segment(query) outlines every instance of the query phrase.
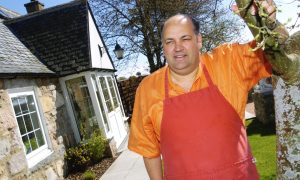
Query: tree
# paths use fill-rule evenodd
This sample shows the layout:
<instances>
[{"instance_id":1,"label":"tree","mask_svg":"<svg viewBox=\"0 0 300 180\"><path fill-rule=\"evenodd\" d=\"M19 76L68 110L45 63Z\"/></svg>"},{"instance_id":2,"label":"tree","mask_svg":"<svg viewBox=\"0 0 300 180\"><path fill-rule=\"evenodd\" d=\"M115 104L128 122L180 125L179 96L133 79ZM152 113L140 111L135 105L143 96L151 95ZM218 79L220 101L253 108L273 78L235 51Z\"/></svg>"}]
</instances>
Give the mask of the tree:
<instances>
[{"instance_id":1,"label":"tree","mask_svg":"<svg viewBox=\"0 0 300 180\"><path fill-rule=\"evenodd\" d=\"M251 15L249 11L250 4L254 2L253 0L236 0L237 3L241 11L241 15L245 20L256 39L259 44L258 47L262 47L271 64L273 69L272 81L274 92L276 124L277 144L277 179L283 180L286 179L300 179L300 101L300 30L289 37L284 34L284 27L280 24L275 30L270 30L270 24L268 17L259 4L257 4L259 12L258 16Z\"/></svg>"},{"instance_id":2,"label":"tree","mask_svg":"<svg viewBox=\"0 0 300 180\"><path fill-rule=\"evenodd\" d=\"M107 45L111 47L115 44L116 40L122 43L123 48L126 49L127 54L123 61L114 62L117 68L124 65L129 60L136 59L139 53L140 53L146 56L150 67L150 72L153 72L161 67L165 65L166 61L162 54L161 31L161 25L167 18L178 13L184 13L192 16L199 21L203 38L203 50L206 51L210 50L221 43L231 41L238 36L239 28L238 22L231 18L226 17L226 12L224 9L218 8L217 3L219 3L223 0L210 1L204 0L90 0L90 4L100 30Z\"/></svg>"}]
</instances>

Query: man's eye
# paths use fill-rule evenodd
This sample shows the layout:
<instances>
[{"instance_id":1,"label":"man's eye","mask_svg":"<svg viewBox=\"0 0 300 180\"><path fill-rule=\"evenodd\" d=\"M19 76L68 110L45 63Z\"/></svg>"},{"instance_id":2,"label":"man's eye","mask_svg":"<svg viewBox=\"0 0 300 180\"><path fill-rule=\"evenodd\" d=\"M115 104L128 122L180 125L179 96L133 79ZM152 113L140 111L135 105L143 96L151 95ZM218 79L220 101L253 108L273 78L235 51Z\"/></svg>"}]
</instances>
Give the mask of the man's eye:
<instances>
[{"instance_id":1,"label":"man's eye","mask_svg":"<svg viewBox=\"0 0 300 180\"><path fill-rule=\"evenodd\" d=\"M174 41L167 41L165 42L167 45L172 43Z\"/></svg>"},{"instance_id":2,"label":"man's eye","mask_svg":"<svg viewBox=\"0 0 300 180\"><path fill-rule=\"evenodd\" d=\"M191 38L185 38L182 40L186 41L191 40Z\"/></svg>"}]
</instances>

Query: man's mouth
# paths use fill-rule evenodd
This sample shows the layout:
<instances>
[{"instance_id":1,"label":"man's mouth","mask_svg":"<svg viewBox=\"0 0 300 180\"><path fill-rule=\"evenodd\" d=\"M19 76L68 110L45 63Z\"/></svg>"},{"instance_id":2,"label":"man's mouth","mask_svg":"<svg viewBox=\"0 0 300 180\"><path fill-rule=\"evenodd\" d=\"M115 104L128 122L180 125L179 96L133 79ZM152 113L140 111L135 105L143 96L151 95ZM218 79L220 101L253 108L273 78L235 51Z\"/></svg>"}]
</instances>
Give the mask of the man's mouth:
<instances>
[{"instance_id":1,"label":"man's mouth","mask_svg":"<svg viewBox=\"0 0 300 180\"><path fill-rule=\"evenodd\" d=\"M176 60L180 60L186 57L186 55L176 55L174 57Z\"/></svg>"}]
</instances>

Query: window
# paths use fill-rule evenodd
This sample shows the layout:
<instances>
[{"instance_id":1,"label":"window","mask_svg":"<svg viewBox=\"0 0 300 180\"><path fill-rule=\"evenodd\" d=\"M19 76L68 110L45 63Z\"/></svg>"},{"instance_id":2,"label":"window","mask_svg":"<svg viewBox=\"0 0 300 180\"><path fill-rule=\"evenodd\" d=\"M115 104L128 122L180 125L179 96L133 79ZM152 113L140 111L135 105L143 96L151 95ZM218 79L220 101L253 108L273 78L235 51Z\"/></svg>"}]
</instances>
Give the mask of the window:
<instances>
[{"instance_id":1,"label":"window","mask_svg":"<svg viewBox=\"0 0 300 180\"><path fill-rule=\"evenodd\" d=\"M114 85L112 77L107 77L108 84L110 89L111 94L114 106L114 108L120 107L119 106L119 105L116 93L115 89L116 90Z\"/></svg>"},{"instance_id":2,"label":"window","mask_svg":"<svg viewBox=\"0 0 300 180\"><path fill-rule=\"evenodd\" d=\"M106 132L109 132L110 130L110 128L108 122L106 113L104 107L102 98L98 89L98 87L95 88L95 89L99 105L100 105L100 108L102 116L101 115L103 122L104 120L104 124ZM95 75L92 75L92 77L94 84L97 84Z\"/></svg>"},{"instance_id":3,"label":"window","mask_svg":"<svg viewBox=\"0 0 300 180\"><path fill-rule=\"evenodd\" d=\"M10 96L16 119L24 147L25 152L28 160L29 166L31 167L40 161L51 153L49 149L40 115L35 97L33 89L31 91L12 93L10 93Z\"/></svg>"},{"instance_id":4,"label":"window","mask_svg":"<svg viewBox=\"0 0 300 180\"><path fill-rule=\"evenodd\" d=\"M83 140L89 139L94 131L99 128L99 127L95 113L90 95L86 81L84 76L76 78L69 80L67 80L66 83L67 91L71 100L71 103L73 111L75 116L77 127L79 130L80 138Z\"/></svg>"},{"instance_id":5,"label":"window","mask_svg":"<svg viewBox=\"0 0 300 180\"><path fill-rule=\"evenodd\" d=\"M113 78L110 76L106 76L104 77L99 77L100 82L104 97L106 105L107 105L109 112L111 112L117 108L120 107L120 100L118 95L117 94L117 89L114 82Z\"/></svg>"},{"instance_id":6,"label":"window","mask_svg":"<svg viewBox=\"0 0 300 180\"><path fill-rule=\"evenodd\" d=\"M105 77L101 77L99 78L103 93L105 101L106 104L109 112L112 112L114 109L113 105L110 98L109 91L108 87L106 83Z\"/></svg>"}]
</instances>

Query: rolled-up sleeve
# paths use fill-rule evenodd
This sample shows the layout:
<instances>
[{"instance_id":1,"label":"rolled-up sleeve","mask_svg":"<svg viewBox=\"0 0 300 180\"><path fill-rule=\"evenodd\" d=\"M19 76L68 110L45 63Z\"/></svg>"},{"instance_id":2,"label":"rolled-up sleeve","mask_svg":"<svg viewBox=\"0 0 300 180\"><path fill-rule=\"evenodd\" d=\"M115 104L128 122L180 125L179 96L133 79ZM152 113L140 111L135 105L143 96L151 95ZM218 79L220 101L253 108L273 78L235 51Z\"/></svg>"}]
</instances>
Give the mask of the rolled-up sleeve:
<instances>
[{"instance_id":1,"label":"rolled-up sleeve","mask_svg":"<svg viewBox=\"0 0 300 180\"><path fill-rule=\"evenodd\" d=\"M152 158L156 157L160 155L160 152L159 143L154 131L154 129L151 118L149 115L149 108L147 103L149 96L146 95L147 91L146 92L146 87L144 87L144 82L142 81L136 92L133 113L131 121L130 134L129 136L128 149L148 158Z\"/></svg>"}]
</instances>

